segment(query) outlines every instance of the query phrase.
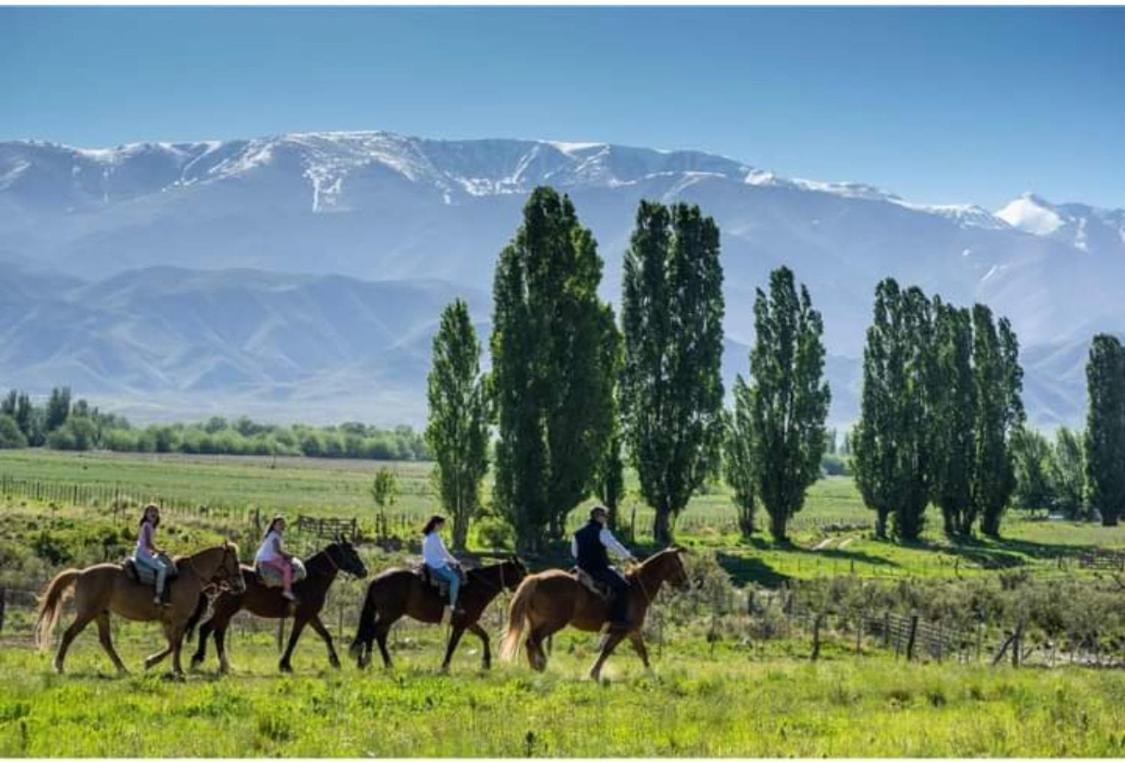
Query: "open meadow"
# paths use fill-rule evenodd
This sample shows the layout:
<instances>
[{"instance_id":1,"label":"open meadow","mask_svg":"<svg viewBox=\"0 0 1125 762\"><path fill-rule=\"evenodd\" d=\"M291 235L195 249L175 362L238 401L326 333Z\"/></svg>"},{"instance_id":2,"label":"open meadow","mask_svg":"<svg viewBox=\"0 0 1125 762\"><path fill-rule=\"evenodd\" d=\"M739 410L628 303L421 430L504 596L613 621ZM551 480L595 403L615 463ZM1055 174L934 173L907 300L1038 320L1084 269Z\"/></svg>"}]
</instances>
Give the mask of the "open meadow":
<instances>
[{"instance_id":1,"label":"open meadow","mask_svg":"<svg viewBox=\"0 0 1125 762\"><path fill-rule=\"evenodd\" d=\"M1083 559L1125 548L1125 529L1007 515L1003 538L952 546L931 524L922 543L906 546L872 539L868 516L849 478L825 478L813 486L790 545L738 540L728 493L718 487L694 500L680 521L678 538L690 547L691 591L661 593L644 629L655 668L649 674L626 645L609 660L601 685L584 678L595 655L595 637L565 630L554 638L546 673L531 672L523 658L481 671L479 644L471 636L461 643L449 675L438 670L446 629L402 622L391 632L395 670L360 669L345 654L355 631L365 581L341 578L332 589L323 617L345 662L341 671L330 669L320 639L307 632L295 652L293 676L278 674L277 626L239 614L231 631L232 675L219 676L213 654L182 683L166 679L161 666L146 675L140 662L162 644L157 627L113 621L113 636L132 675L117 678L91 626L77 639L62 677L30 643L33 595L57 569L119 558L133 543L138 502L163 498L170 508L162 534L172 552L186 552L231 536L248 555L258 538L253 512L359 519L360 552L371 573L408 561L418 520L436 508L425 464L226 457L71 454L25 450L0 453L0 572L9 602L0 642L0 669L6 688L0 699L0 756L756 756L760 755L843 756L1121 756L1125 751L1125 686L1118 667L1125 662L1119 570ZM404 541L387 545L377 533L369 485L377 468L394 469L402 492L388 532ZM502 631L506 594L481 619L495 647ZM637 510L635 541L643 554L650 551L647 511ZM296 535L292 540L304 553L326 543L324 538ZM567 563L563 555L529 559L533 570ZM116 509L98 497L107 489L128 503ZM633 479L623 514L630 517L637 500ZM473 532L471 551L496 550Z\"/></svg>"}]
</instances>

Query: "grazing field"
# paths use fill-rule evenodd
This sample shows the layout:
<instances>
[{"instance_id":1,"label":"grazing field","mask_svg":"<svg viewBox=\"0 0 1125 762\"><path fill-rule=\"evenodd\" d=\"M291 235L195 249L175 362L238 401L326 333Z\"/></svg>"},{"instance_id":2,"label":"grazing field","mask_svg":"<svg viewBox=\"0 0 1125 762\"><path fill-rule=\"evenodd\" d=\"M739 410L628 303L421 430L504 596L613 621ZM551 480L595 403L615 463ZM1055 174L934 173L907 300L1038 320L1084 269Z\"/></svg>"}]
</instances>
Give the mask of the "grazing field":
<instances>
[{"instance_id":1,"label":"grazing field","mask_svg":"<svg viewBox=\"0 0 1125 762\"><path fill-rule=\"evenodd\" d=\"M277 676L267 635L235 641L235 674L223 679L207 671L178 684L150 674L116 679L92 635L79 639L68 676L52 675L46 657L23 650L0 650L0 668L8 688L0 699L0 756L615 756L1121 756L1125 751L1125 686L1118 673L1071 668L1048 671L941 664L908 664L885 657L824 656L815 664L786 654L783 643L767 654L730 647L709 654L703 642L686 640L665 647L648 675L630 652L611 658L603 685L580 679L592 656L590 637L558 637L547 674L531 673L522 663L480 673L470 649L463 649L449 676L436 672L441 631L432 628L399 645L400 666L395 672L324 669L320 644L311 642L298 649L295 676ZM122 656L133 666L156 640L139 636L125 639Z\"/></svg>"},{"instance_id":2,"label":"grazing field","mask_svg":"<svg viewBox=\"0 0 1125 762\"><path fill-rule=\"evenodd\" d=\"M793 520L790 545L777 545L764 535L747 544L738 537L730 494L722 485L712 485L707 492L693 499L677 524L678 539L693 546L716 549L735 580L775 585L783 580L849 572L869 576L958 576L1019 568L1041 573L1080 572L1073 559L1095 548L1125 549L1125 526L1110 528L1076 522L1031 520L1012 510L1005 517L1002 540L985 539L953 545L942 535L936 510L931 509L929 523L920 543L905 545L874 540L868 527L872 518L849 477L830 477L813 484L803 511ZM368 489L378 468L390 468L398 476L399 500L388 512L391 531L412 538L422 517L440 508L430 485L430 463L224 456L148 455L17 450L0 452L0 480L114 487L133 504L162 499L202 506L236 506L242 518L250 511L357 518L363 531L373 533L377 511ZM623 536L650 551L651 511L642 504L634 474L627 474L627 496L620 510ZM171 514L168 526L181 525L186 530L200 526L250 538L244 517L237 521ZM81 516L81 523L113 517L108 504L72 509L66 500L55 502L47 516ZM53 501L33 501L20 494L0 495L8 509L37 515ZM115 516L118 527L131 527L136 518L127 510ZM489 541L473 533L469 542L478 549L492 547ZM584 511L575 510L570 524L581 522Z\"/></svg>"},{"instance_id":3,"label":"grazing field","mask_svg":"<svg viewBox=\"0 0 1125 762\"><path fill-rule=\"evenodd\" d=\"M59 568L119 558L134 542L137 502L160 497L278 513L360 518L362 533L372 532L375 510L367 489L377 467L392 467L400 479L402 530L412 535L421 516L437 508L429 486L429 464L199 456L77 455L26 450L0 453L0 479L114 485L131 498L128 509L0 494L0 586L7 587L9 604L0 644L0 756L442 756L638 756L872 755L1121 756L1125 749L1125 683L1115 666L1125 663L1125 613L1116 572L1083 567L1082 554L1125 547L1125 529L1007 516L1003 539L951 545L932 522L920 544L877 542L864 525L871 519L848 478L827 478L815 484L789 544L737 538L728 494L719 486L693 500L678 526L680 539L691 547L691 591L660 594L645 629L656 671L647 674L627 646L610 658L602 685L582 679L595 657L595 638L571 631L556 635L547 673L532 673L522 661L482 673L477 642L464 641L447 676L437 672L445 632L407 623L391 631L397 670L329 670L322 643L308 632L295 653L293 677L277 674L276 628L239 616L232 631L233 675L219 678L213 658L181 684L151 673L116 678L91 626L76 640L65 677L53 674L49 655L30 650L31 596ZM160 535L171 552L187 552L231 536L250 556L259 534L243 512L171 511ZM324 617L342 652L353 634L365 582L345 578L333 586ZM161 645L158 628L113 619L114 638L132 670ZM396 550L368 543L360 551L372 573L407 560L412 545ZM506 595L481 620L497 643ZM636 544L646 553L648 512L638 508ZM291 541L302 553L324 543L320 538L295 536ZM566 562L551 556L530 560L534 569ZM635 479L625 514L637 504ZM1007 666L1017 652L1025 668Z\"/></svg>"}]
</instances>

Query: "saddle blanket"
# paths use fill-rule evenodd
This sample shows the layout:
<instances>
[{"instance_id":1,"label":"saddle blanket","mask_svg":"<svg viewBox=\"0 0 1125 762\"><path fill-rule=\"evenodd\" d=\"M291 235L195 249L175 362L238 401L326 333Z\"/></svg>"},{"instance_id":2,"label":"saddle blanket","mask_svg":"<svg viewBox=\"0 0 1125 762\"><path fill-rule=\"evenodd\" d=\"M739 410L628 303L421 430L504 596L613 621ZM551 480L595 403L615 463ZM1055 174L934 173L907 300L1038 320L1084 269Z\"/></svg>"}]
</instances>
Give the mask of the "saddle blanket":
<instances>
[{"instance_id":1,"label":"saddle blanket","mask_svg":"<svg viewBox=\"0 0 1125 762\"><path fill-rule=\"evenodd\" d=\"M276 588L284 586L281 574L277 569L271 566L266 566L255 564L255 572L264 586L271 588ZM297 558L293 558L291 563L293 567L293 583L299 582L307 578L307 571L302 561Z\"/></svg>"},{"instance_id":2,"label":"saddle blanket","mask_svg":"<svg viewBox=\"0 0 1125 762\"><path fill-rule=\"evenodd\" d=\"M609 587L603 583L596 580L585 571L578 567L573 567L572 572L575 576L578 583L597 596L608 602L611 597L611 591Z\"/></svg>"},{"instance_id":3,"label":"saddle blanket","mask_svg":"<svg viewBox=\"0 0 1125 762\"><path fill-rule=\"evenodd\" d=\"M443 578L432 574L428 566L424 563L417 566L413 569L414 573L422 579L424 583L434 588L444 601L448 601L449 595L449 583ZM459 575L461 580L462 586L467 582L467 577L463 569L455 565L455 569Z\"/></svg>"},{"instance_id":4,"label":"saddle blanket","mask_svg":"<svg viewBox=\"0 0 1125 762\"><path fill-rule=\"evenodd\" d=\"M121 563L127 575L135 581L145 585L154 585L156 580L155 571L145 565L136 563L134 557L128 556ZM178 570L172 560L165 553L158 556L168 567L166 582L173 580L178 576Z\"/></svg>"}]
</instances>

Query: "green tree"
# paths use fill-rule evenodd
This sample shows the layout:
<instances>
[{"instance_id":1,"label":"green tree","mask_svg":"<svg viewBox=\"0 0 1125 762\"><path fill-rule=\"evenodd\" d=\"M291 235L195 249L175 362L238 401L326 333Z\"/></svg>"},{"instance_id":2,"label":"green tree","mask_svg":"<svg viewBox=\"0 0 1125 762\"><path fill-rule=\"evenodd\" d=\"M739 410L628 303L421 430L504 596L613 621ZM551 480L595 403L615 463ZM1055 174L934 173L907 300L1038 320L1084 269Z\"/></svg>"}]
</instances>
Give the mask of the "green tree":
<instances>
[{"instance_id":1,"label":"green tree","mask_svg":"<svg viewBox=\"0 0 1125 762\"><path fill-rule=\"evenodd\" d=\"M376 472L371 489L371 493L374 501L378 507L381 514L385 520L386 509L392 507L397 501L398 491L397 478L394 472L388 468L383 467Z\"/></svg>"},{"instance_id":2,"label":"green tree","mask_svg":"<svg viewBox=\"0 0 1125 762\"><path fill-rule=\"evenodd\" d=\"M981 532L990 536L999 536L1001 518L1016 486L1014 468L1009 443L1010 434L1023 423L1024 415L1020 395L1022 388L1022 371L1018 362L1018 343L1007 319L1003 318L994 324L991 311L984 305L978 304L973 307L974 341L973 361L975 385L975 452L972 503L974 513L980 517Z\"/></svg>"},{"instance_id":3,"label":"green tree","mask_svg":"<svg viewBox=\"0 0 1125 762\"><path fill-rule=\"evenodd\" d=\"M861 415L852 438L856 481L866 505L876 511L876 535L887 537L887 517L893 518L893 534L904 540L917 540L924 525L924 513L929 501L934 467L933 385L935 380L934 327L931 304L919 288L901 290L895 280L889 278L877 284L872 325L868 329L864 355Z\"/></svg>"},{"instance_id":4,"label":"green tree","mask_svg":"<svg viewBox=\"0 0 1125 762\"><path fill-rule=\"evenodd\" d=\"M499 436L496 448L494 497L497 510L514 526L520 551L537 551L547 539L562 537L566 515L588 495L611 432L612 388L603 361L608 307L596 295L603 267L591 232L581 227L570 199L542 186L534 190L524 208L523 223L512 241L501 253L494 277L491 390Z\"/></svg>"},{"instance_id":5,"label":"green tree","mask_svg":"<svg viewBox=\"0 0 1125 762\"><path fill-rule=\"evenodd\" d=\"M739 530L744 538L749 539L756 530L755 520L756 506L754 463L753 408L753 391L739 374L735 380L733 389L734 407L725 417L725 431L723 451L723 470L725 479L732 492L731 499L737 510Z\"/></svg>"},{"instance_id":6,"label":"green tree","mask_svg":"<svg viewBox=\"0 0 1125 762\"><path fill-rule=\"evenodd\" d=\"M1090 517L1085 498L1086 490L1085 455L1082 435L1063 426L1056 429L1051 462L1050 480L1055 498L1055 508L1072 520L1088 520Z\"/></svg>"},{"instance_id":7,"label":"green tree","mask_svg":"<svg viewBox=\"0 0 1125 762\"><path fill-rule=\"evenodd\" d=\"M823 381L824 349L822 341L823 325L819 312L813 309L807 289L802 285L798 293L791 270L782 266L771 273L769 295L758 289L754 307L756 339L750 354L752 401L751 413L756 491L770 517L770 532L777 541L785 540L788 520L803 507L806 490L818 477L824 446L824 432L830 397L828 385Z\"/></svg>"},{"instance_id":8,"label":"green tree","mask_svg":"<svg viewBox=\"0 0 1125 762\"><path fill-rule=\"evenodd\" d=\"M46 406L45 417L45 432L49 434L64 424L69 416L71 405L71 392L69 387L55 387L52 391Z\"/></svg>"},{"instance_id":9,"label":"green tree","mask_svg":"<svg viewBox=\"0 0 1125 762\"><path fill-rule=\"evenodd\" d=\"M668 208L658 203L641 201L624 267L622 313L624 356L621 389L624 437L645 499L655 510L653 533L658 544L671 542L673 522L717 465L722 432L722 387L721 374L723 301L718 228L711 217L704 217L698 207L679 203Z\"/></svg>"},{"instance_id":10,"label":"green tree","mask_svg":"<svg viewBox=\"0 0 1125 762\"><path fill-rule=\"evenodd\" d=\"M454 548L462 551L465 547L470 523L480 506L480 486L488 467L488 412L486 395L479 361L481 348L465 301L457 299L443 310L440 326L433 340L428 386L429 418L425 438L436 461L436 477L443 506L452 518Z\"/></svg>"},{"instance_id":11,"label":"green tree","mask_svg":"<svg viewBox=\"0 0 1125 762\"><path fill-rule=\"evenodd\" d=\"M936 375L933 387L935 458L933 480L933 500L941 510L946 535L968 535L975 520L972 499L973 470L975 455L975 384L972 364L973 338L972 316L970 310L957 308L934 298Z\"/></svg>"},{"instance_id":12,"label":"green tree","mask_svg":"<svg viewBox=\"0 0 1125 762\"><path fill-rule=\"evenodd\" d=\"M1093 339L1086 368L1088 400L1087 422L1085 440L1086 478L1089 506L1098 512L1104 525L1116 526L1125 500L1125 351L1116 337L1106 334L1098 334Z\"/></svg>"},{"instance_id":13,"label":"green tree","mask_svg":"<svg viewBox=\"0 0 1125 762\"><path fill-rule=\"evenodd\" d=\"M1017 429L1012 433L1010 444L1013 458L1016 483L1014 494L1015 505L1024 511L1049 511L1055 503L1056 498L1051 477L1053 469L1053 451L1046 437L1034 429L1025 426Z\"/></svg>"},{"instance_id":14,"label":"green tree","mask_svg":"<svg viewBox=\"0 0 1125 762\"><path fill-rule=\"evenodd\" d=\"M27 447L28 443L26 438L21 431L14 417L6 413L0 413L0 449L17 448Z\"/></svg>"}]
</instances>

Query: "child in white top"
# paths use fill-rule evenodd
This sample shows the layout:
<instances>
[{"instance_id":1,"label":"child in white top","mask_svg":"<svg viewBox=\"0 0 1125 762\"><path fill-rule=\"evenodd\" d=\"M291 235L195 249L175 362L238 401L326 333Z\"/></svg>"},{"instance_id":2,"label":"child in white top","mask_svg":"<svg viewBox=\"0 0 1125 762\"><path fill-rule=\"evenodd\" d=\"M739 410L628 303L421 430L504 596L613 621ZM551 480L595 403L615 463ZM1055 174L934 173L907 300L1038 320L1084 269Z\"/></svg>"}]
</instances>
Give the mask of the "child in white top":
<instances>
[{"instance_id":1,"label":"child in white top","mask_svg":"<svg viewBox=\"0 0 1125 762\"><path fill-rule=\"evenodd\" d=\"M444 517L435 514L429 520L423 530L422 552L425 565L430 569L431 573L447 581L449 585L450 606L454 613L463 613L457 605L459 591L461 580L457 569L459 565L456 559L446 549L439 532L445 521Z\"/></svg>"},{"instance_id":2,"label":"child in white top","mask_svg":"<svg viewBox=\"0 0 1125 762\"><path fill-rule=\"evenodd\" d=\"M282 544L282 536L286 525L284 518L279 515L274 517L267 529L262 543L255 557L256 565L268 566L276 570L281 574L283 583L283 596L292 602L297 600L292 591L293 568L292 561L293 556L285 551Z\"/></svg>"}]
</instances>

